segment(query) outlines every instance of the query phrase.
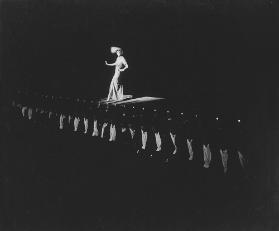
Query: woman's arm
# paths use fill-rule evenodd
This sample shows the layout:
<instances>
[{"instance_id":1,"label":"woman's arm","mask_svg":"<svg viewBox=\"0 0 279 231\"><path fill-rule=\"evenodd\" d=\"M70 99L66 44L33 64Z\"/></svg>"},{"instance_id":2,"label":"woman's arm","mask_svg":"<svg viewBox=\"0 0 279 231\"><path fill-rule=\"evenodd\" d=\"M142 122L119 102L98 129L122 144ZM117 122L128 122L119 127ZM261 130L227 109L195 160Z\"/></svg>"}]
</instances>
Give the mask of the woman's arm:
<instances>
[{"instance_id":1,"label":"woman's arm","mask_svg":"<svg viewBox=\"0 0 279 231\"><path fill-rule=\"evenodd\" d=\"M116 65L116 61L115 63L110 63L112 64L107 63L107 61L105 61L105 64L108 66L115 66Z\"/></svg>"}]
</instances>

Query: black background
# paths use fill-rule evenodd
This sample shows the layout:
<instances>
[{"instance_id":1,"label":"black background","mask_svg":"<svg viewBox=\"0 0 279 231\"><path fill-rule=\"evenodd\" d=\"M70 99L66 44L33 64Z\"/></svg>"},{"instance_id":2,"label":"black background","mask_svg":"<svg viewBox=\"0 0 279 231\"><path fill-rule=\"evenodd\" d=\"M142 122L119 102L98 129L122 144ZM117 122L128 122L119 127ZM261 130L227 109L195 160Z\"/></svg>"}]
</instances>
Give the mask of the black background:
<instances>
[{"instance_id":1,"label":"black background","mask_svg":"<svg viewBox=\"0 0 279 231\"><path fill-rule=\"evenodd\" d=\"M278 73L278 18L276 2L271 4L267 1L157 1L129 1L124 2L110 1L78 1L2 1L3 47L3 74L9 78L12 86L61 95L93 98L106 96L113 73L113 68L105 66L104 60L112 61L116 58L109 52L110 46L121 46L130 68L121 76L125 86L125 94L158 96L177 99L186 103L193 100L205 106L209 104L213 107L237 110L250 108L262 100L266 102L275 91L274 86Z\"/></svg>"},{"instance_id":2,"label":"black background","mask_svg":"<svg viewBox=\"0 0 279 231\"><path fill-rule=\"evenodd\" d=\"M142 217L167 212L161 219L167 224L170 218L174 222L168 226L173 228L176 220L191 222L192 210L186 216L189 220L182 218L180 209L195 208L197 223L201 225L200 219L218 219L226 216L236 225L235 217L238 222L263 223L257 216L259 212L266 218L271 210L264 207L271 204L278 209L278 101L278 73L279 27L278 5L276 1L253 0L223 1L212 0L184 1L93 1L86 0L74 1L59 0L37 1L33 0L1 1L1 78L4 90L8 88L11 92L21 89L49 94L88 98L101 98L106 96L113 73L113 68L105 66L104 60L111 62L116 58L110 53L109 46L121 46L130 68L122 74L125 94L139 96L156 96L174 99L184 106L194 102L206 111L210 110L225 114L225 118L233 112L247 118L250 150L248 177L235 184L246 186L239 190L229 183L234 181L219 175L217 179L198 168L194 172L179 164L166 168L156 167L152 164L137 162L129 166L130 151L122 147L107 146L92 142L92 137L76 136L71 133L67 135L50 130L43 130L27 122L15 122L9 135L1 133L2 144L7 146L2 165L5 177L1 179L5 184L4 195L9 224L15 231L21 222L28 227L53 223L51 227L71 227L71 222L78 226L107 222L97 221L100 210L113 211L111 217L115 217L121 209L128 213L122 217L125 222L130 210L137 208L144 211ZM218 210L216 217L209 212L198 211L208 208L202 201L208 201L214 207L223 206L218 197L223 191L224 197L236 211L231 213ZM207 198L205 189L212 192L215 199ZM99 158L103 161L99 166L95 159ZM122 153L118 158L114 156L115 152ZM213 182L218 187L211 187Z\"/></svg>"}]
</instances>

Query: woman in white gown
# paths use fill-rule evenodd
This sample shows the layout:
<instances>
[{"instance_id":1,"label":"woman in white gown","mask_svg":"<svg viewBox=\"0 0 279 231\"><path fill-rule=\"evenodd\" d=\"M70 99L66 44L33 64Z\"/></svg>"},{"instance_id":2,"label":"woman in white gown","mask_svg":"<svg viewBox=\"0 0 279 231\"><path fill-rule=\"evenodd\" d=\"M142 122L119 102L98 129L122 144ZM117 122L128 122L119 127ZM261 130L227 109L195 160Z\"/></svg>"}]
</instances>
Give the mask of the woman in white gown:
<instances>
[{"instance_id":1,"label":"woman in white gown","mask_svg":"<svg viewBox=\"0 0 279 231\"><path fill-rule=\"evenodd\" d=\"M115 62L110 64L105 61L105 64L109 66L115 66L115 72L110 85L108 97L107 96L107 101L112 100L122 100L123 98L123 85L119 83L120 72L122 72L129 67L124 57L122 56L123 52L121 48L117 47L111 47L111 52L117 54L117 58Z\"/></svg>"}]
</instances>

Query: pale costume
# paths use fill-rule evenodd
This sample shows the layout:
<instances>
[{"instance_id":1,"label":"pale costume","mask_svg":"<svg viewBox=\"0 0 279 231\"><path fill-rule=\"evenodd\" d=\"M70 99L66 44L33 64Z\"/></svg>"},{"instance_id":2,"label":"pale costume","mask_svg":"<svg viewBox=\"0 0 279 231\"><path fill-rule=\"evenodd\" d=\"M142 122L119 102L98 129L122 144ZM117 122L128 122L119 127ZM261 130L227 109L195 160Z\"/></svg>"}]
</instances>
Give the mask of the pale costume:
<instances>
[{"instance_id":1,"label":"pale costume","mask_svg":"<svg viewBox=\"0 0 279 231\"><path fill-rule=\"evenodd\" d=\"M98 136L99 135L98 126L97 120L94 120L94 123L92 136Z\"/></svg>"},{"instance_id":2,"label":"pale costume","mask_svg":"<svg viewBox=\"0 0 279 231\"><path fill-rule=\"evenodd\" d=\"M157 152L161 151L161 147L162 143L161 139L160 134L159 132L155 132L155 136L157 148L156 151L159 151Z\"/></svg>"},{"instance_id":3,"label":"pale costume","mask_svg":"<svg viewBox=\"0 0 279 231\"><path fill-rule=\"evenodd\" d=\"M120 55L121 56L118 56L114 64L115 66L115 72L110 85L109 92L107 99L107 101L112 100L122 100L123 98L123 85L121 84L119 84L119 79L122 68L122 66L128 67L127 63L124 57ZM121 48L116 47L112 47L111 50L112 53L116 53L117 51L121 51Z\"/></svg>"},{"instance_id":4,"label":"pale costume","mask_svg":"<svg viewBox=\"0 0 279 231\"><path fill-rule=\"evenodd\" d=\"M207 146L203 145L204 161L204 166L202 167L206 168L209 168L211 160L211 153L210 149L209 144Z\"/></svg>"},{"instance_id":5,"label":"pale costume","mask_svg":"<svg viewBox=\"0 0 279 231\"><path fill-rule=\"evenodd\" d=\"M104 122L102 127L101 134L101 138L104 138L105 127L106 128L108 124L106 121L105 124Z\"/></svg>"},{"instance_id":6,"label":"pale costume","mask_svg":"<svg viewBox=\"0 0 279 231\"><path fill-rule=\"evenodd\" d=\"M129 131L131 135L132 140L134 138L135 134L136 131L134 129L130 128L129 127Z\"/></svg>"},{"instance_id":7,"label":"pale costume","mask_svg":"<svg viewBox=\"0 0 279 231\"><path fill-rule=\"evenodd\" d=\"M145 150L146 149L147 139L147 131L145 131L141 130L142 136L142 149Z\"/></svg>"},{"instance_id":8,"label":"pale costume","mask_svg":"<svg viewBox=\"0 0 279 231\"><path fill-rule=\"evenodd\" d=\"M190 139L187 139L187 143L189 155L189 160L193 160L193 153L194 155L193 151L192 146L192 141L194 140Z\"/></svg>"},{"instance_id":9,"label":"pale costume","mask_svg":"<svg viewBox=\"0 0 279 231\"><path fill-rule=\"evenodd\" d=\"M27 111L27 107L25 106L23 106L21 111L22 111L23 118L25 115L25 111Z\"/></svg>"},{"instance_id":10,"label":"pale costume","mask_svg":"<svg viewBox=\"0 0 279 231\"><path fill-rule=\"evenodd\" d=\"M220 150L221 158L222 158L222 162L224 169L224 173L228 172L227 171L227 167L228 155L228 151L226 150Z\"/></svg>"},{"instance_id":11,"label":"pale costume","mask_svg":"<svg viewBox=\"0 0 279 231\"><path fill-rule=\"evenodd\" d=\"M172 154L175 155L177 152L176 138L176 134L174 134L171 132L170 131L170 136L174 146L174 150Z\"/></svg>"},{"instance_id":12,"label":"pale costume","mask_svg":"<svg viewBox=\"0 0 279 231\"><path fill-rule=\"evenodd\" d=\"M74 131L76 132L78 130L78 126L80 121L80 118L79 117L75 117L74 122Z\"/></svg>"},{"instance_id":13,"label":"pale costume","mask_svg":"<svg viewBox=\"0 0 279 231\"><path fill-rule=\"evenodd\" d=\"M121 130L122 133L126 132L127 129L124 127L122 127Z\"/></svg>"},{"instance_id":14,"label":"pale costume","mask_svg":"<svg viewBox=\"0 0 279 231\"><path fill-rule=\"evenodd\" d=\"M116 141L116 128L114 124L111 124L110 127L110 137L109 141L111 142L112 141Z\"/></svg>"},{"instance_id":15,"label":"pale costume","mask_svg":"<svg viewBox=\"0 0 279 231\"><path fill-rule=\"evenodd\" d=\"M71 122L72 116L70 114L68 117L68 124L72 123Z\"/></svg>"},{"instance_id":16,"label":"pale costume","mask_svg":"<svg viewBox=\"0 0 279 231\"><path fill-rule=\"evenodd\" d=\"M84 133L85 135L88 131L88 119L86 118L84 118L84 126L85 128Z\"/></svg>"},{"instance_id":17,"label":"pale costume","mask_svg":"<svg viewBox=\"0 0 279 231\"><path fill-rule=\"evenodd\" d=\"M32 108L28 108L28 119L31 120L32 118Z\"/></svg>"},{"instance_id":18,"label":"pale costume","mask_svg":"<svg viewBox=\"0 0 279 231\"><path fill-rule=\"evenodd\" d=\"M239 151L237 151L239 158L240 163L242 167L243 169L244 167L245 159L241 152Z\"/></svg>"},{"instance_id":19,"label":"pale costume","mask_svg":"<svg viewBox=\"0 0 279 231\"><path fill-rule=\"evenodd\" d=\"M59 123L60 121L59 128L61 130L62 130L64 126L64 121L65 117L62 113L60 116Z\"/></svg>"}]
</instances>

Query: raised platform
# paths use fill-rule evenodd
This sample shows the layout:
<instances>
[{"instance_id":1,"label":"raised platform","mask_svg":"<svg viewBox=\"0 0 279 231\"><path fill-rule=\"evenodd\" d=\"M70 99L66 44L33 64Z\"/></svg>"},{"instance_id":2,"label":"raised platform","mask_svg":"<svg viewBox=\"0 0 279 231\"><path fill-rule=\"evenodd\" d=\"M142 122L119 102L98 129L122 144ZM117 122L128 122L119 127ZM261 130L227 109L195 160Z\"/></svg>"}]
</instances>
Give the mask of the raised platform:
<instances>
[{"instance_id":1,"label":"raised platform","mask_svg":"<svg viewBox=\"0 0 279 231\"><path fill-rule=\"evenodd\" d=\"M114 102L115 106L116 105L130 104L143 103L155 101L164 100L164 98L155 97L145 96L146 97L142 97L131 99L129 99L127 100Z\"/></svg>"},{"instance_id":2,"label":"raised platform","mask_svg":"<svg viewBox=\"0 0 279 231\"><path fill-rule=\"evenodd\" d=\"M103 99L99 100L99 103L104 104L110 104L118 102L122 102L126 100L130 99L134 96L130 95L124 95L122 100L111 100L107 101L107 98L101 98Z\"/></svg>"},{"instance_id":3,"label":"raised platform","mask_svg":"<svg viewBox=\"0 0 279 231\"><path fill-rule=\"evenodd\" d=\"M98 102L102 104L118 105L135 104L145 103L150 102L160 101L165 100L165 98L157 97L143 96L145 97L132 98L132 95L126 95L125 94L124 99L120 100L113 100L107 101L107 99L105 98L102 99Z\"/></svg>"}]
</instances>

